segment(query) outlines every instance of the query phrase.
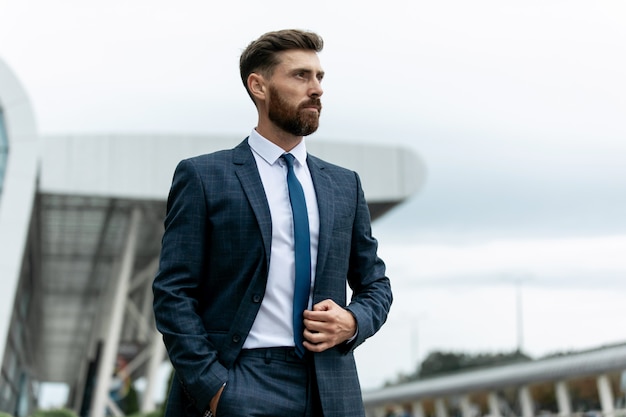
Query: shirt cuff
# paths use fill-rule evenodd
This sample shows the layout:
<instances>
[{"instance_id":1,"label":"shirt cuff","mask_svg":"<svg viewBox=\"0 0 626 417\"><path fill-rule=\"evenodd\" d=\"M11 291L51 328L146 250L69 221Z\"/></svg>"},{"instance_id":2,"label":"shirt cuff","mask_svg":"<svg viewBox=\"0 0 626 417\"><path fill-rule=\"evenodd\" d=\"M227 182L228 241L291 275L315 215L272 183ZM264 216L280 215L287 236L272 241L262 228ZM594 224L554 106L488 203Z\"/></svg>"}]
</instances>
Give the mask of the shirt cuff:
<instances>
[{"instance_id":1,"label":"shirt cuff","mask_svg":"<svg viewBox=\"0 0 626 417\"><path fill-rule=\"evenodd\" d=\"M352 343L356 338L358 334L358 326L357 324L357 328L353 336L346 341L347 344Z\"/></svg>"}]
</instances>

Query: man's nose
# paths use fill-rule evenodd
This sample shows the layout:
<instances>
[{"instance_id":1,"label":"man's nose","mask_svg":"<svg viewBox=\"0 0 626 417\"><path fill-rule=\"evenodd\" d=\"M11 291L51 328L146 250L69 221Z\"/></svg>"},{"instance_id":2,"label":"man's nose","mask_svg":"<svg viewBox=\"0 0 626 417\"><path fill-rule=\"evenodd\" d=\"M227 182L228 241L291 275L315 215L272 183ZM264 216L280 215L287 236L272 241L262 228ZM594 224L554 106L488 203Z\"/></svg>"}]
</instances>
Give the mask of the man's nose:
<instances>
[{"instance_id":1,"label":"man's nose","mask_svg":"<svg viewBox=\"0 0 626 417\"><path fill-rule=\"evenodd\" d=\"M317 79L318 78L314 78L311 82L309 94L310 97L320 97L323 93L323 89L321 85L321 80Z\"/></svg>"}]
</instances>

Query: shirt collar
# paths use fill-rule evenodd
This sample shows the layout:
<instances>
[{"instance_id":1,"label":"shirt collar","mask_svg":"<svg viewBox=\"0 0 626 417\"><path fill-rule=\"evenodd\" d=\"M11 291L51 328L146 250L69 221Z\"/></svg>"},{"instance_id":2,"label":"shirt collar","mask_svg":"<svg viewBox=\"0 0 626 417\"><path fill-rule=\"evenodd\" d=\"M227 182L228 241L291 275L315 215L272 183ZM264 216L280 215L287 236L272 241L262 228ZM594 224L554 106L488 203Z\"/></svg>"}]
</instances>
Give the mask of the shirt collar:
<instances>
[{"instance_id":1,"label":"shirt collar","mask_svg":"<svg viewBox=\"0 0 626 417\"><path fill-rule=\"evenodd\" d=\"M248 139L248 143L252 150L256 153L270 165L273 165L285 152L282 148L265 138L256 131L256 129L253 129ZM301 142L289 152L293 155L300 165L305 166L307 154L304 137Z\"/></svg>"}]
</instances>

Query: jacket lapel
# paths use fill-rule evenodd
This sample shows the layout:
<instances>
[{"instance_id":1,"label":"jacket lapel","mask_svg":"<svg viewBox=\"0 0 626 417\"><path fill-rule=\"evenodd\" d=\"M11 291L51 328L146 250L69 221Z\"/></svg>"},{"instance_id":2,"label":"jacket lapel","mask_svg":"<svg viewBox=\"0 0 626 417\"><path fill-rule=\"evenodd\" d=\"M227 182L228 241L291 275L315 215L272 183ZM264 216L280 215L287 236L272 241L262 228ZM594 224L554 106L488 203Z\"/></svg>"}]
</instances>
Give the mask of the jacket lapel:
<instances>
[{"instance_id":1,"label":"jacket lapel","mask_svg":"<svg viewBox=\"0 0 626 417\"><path fill-rule=\"evenodd\" d=\"M234 149L233 160L235 171L254 213L260 228L266 255L266 260L268 264L270 259L272 226L270 210L264 190L255 161L246 139ZM307 162L315 189L318 206L320 224L316 272L316 276L322 276L330 247L334 217L334 203L331 179L326 175L324 162L307 154Z\"/></svg>"},{"instance_id":2,"label":"jacket lapel","mask_svg":"<svg viewBox=\"0 0 626 417\"><path fill-rule=\"evenodd\" d=\"M253 155L246 139L234 149L233 160L235 167L235 172L240 182L257 220L261 233L266 256L266 261L268 265L270 256L272 228L270 210L264 190Z\"/></svg>"},{"instance_id":3,"label":"jacket lapel","mask_svg":"<svg viewBox=\"0 0 626 417\"><path fill-rule=\"evenodd\" d=\"M307 161L316 193L319 213L319 219L320 223L316 273L317 278L322 276L330 247L334 217L334 203L332 187L332 182L324 170L325 167L323 161L309 155L307 155Z\"/></svg>"}]
</instances>

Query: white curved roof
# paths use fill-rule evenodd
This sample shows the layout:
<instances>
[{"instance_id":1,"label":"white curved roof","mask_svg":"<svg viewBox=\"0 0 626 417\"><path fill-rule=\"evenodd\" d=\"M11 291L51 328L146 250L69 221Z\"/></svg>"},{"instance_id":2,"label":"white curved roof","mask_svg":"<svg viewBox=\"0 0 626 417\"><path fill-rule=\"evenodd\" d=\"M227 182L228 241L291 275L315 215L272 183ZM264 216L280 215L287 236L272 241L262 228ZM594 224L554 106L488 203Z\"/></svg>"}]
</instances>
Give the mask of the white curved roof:
<instances>
[{"instance_id":1,"label":"white curved roof","mask_svg":"<svg viewBox=\"0 0 626 417\"><path fill-rule=\"evenodd\" d=\"M243 137L216 135L154 135L146 134L136 135L110 134L106 135L74 135L46 137L44 141L40 188L42 192L50 193L107 196L119 198L134 198L154 200L164 199L167 195L175 166L181 159L222 149L232 148L242 141ZM307 140L307 148L312 154L359 172L369 202L400 202L418 190L424 178L424 165L418 156L407 147L352 143L339 143L313 138Z\"/></svg>"}]
</instances>

